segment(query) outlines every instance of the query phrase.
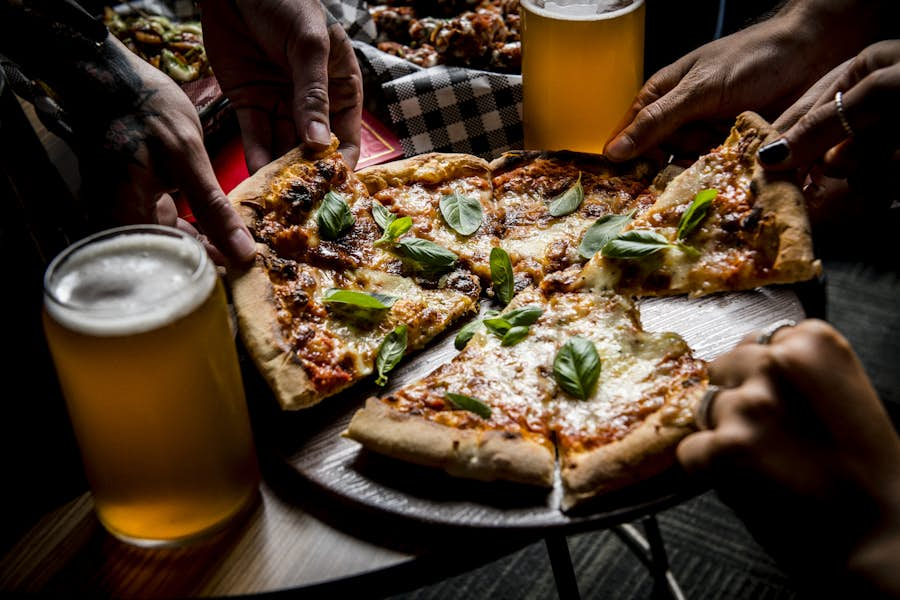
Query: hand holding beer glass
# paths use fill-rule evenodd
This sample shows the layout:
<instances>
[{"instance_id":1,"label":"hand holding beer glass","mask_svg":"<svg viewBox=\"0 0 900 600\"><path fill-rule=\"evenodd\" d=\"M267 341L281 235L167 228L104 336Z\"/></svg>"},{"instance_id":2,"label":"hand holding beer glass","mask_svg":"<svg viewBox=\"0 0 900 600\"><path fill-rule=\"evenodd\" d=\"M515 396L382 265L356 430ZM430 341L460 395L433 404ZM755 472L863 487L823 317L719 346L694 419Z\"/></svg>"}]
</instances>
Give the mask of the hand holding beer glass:
<instances>
[{"instance_id":1,"label":"hand holding beer glass","mask_svg":"<svg viewBox=\"0 0 900 600\"><path fill-rule=\"evenodd\" d=\"M540 150L568 150L601 153L605 143L632 103L643 82L644 30L645 9L643 0L521 0L523 119L525 148Z\"/></svg>"},{"instance_id":2,"label":"hand holding beer glass","mask_svg":"<svg viewBox=\"0 0 900 600\"><path fill-rule=\"evenodd\" d=\"M92 491L96 513L107 530L122 540L145 546L176 545L217 530L257 498L259 476L244 392L222 283L201 244L181 231L163 226L143 225L118 228L98 233L72 245L52 261L44 277L44 327Z\"/></svg>"}]
</instances>

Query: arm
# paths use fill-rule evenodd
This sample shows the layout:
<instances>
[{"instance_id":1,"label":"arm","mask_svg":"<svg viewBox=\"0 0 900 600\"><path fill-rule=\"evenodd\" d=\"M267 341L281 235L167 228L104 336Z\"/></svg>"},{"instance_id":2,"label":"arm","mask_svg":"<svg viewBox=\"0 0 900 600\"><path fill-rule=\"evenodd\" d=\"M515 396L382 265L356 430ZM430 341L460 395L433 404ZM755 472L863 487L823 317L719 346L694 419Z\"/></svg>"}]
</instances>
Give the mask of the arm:
<instances>
[{"instance_id":1,"label":"arm","mask_svg":"<svg viewBox=\"0 0 900 600\"><path fill-rule=\"evenodd\" d=\"M176 221L170 192L177 189L184 195L210 244L206 245L218 262L246 263L256 254L253 239L219 186L203 144L203 134L195 108L176 83L129 51L98 22L72 3L56 0L22 3L4 0L0 5L3 52L23 66L31 76L45 81L62 104L77 141L76 151L84 175L88 209L97 224L144 222L160 222L197 232L187 223Z\"/></svg>"},{"instance_id":2,"label":"arm","mask_svg":"<svg viewBox=\"0 0 900 600\"><path fill-rule=\"evenodd\" d=\"M613 160L626 160L642 154L670 140L676 131L711 122L723 121L729 124L743 110L753 110L772 120L793 103L802 93L835 66L854 55L869 43L895 33L897 7L889 0L864 2L856 0L791 0L773 17L739 32L703 46L653 75L639 92L633 104L604 151ZM699 145L708 144L708 139L703 139Z\"/></svg>"},{"instance_id":3,"label":"arm","mask_svg":"<svg viewBox=\"0 0 900 600\"><path fill-rule=\"evenodd\" d=\"M808 320L793 328L780 329L766 346L748 340L711 364L711 381L722 388L711 407L712 429L687 436L678 447L678 459L689 472L708 479L761 543L800 584L829 596L875 597L900 593L900 439L854 352L842 336L825 322Z\"/></svg>"},{"instance_id":4,"label":"arm","mask_svg":"<svg viewBox=\"0 0 900 600\"><path fill-rule=\"evenodd\" d=\"M248 165L251 173L301 142L315 148L327 147L332 129L340 141L340 149L350 167L355 165L359 156L362 103L362 77L349 39L339 22L330 23L319 0L202 0L202 20L208 53L220 85L235 107L241 128Z\"/></svg>"}]
</instances>

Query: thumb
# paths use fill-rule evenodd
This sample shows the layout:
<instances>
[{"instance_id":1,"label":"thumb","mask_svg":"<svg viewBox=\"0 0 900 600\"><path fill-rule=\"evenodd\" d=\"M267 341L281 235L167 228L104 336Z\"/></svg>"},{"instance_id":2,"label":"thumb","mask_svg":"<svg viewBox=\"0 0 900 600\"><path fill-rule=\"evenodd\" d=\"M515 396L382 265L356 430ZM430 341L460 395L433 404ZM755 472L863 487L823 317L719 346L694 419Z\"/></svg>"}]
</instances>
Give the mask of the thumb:
<instances>
[{"instance_id":1,"label":"thumb","mask_svg":"<svg viewBox=\"0 0 900 600\"><path fill-rule=\"evenodd\" d=\"M304 144L321 148L327 147L331 142L331 133L329 123L329 80L328 69L329 39L323 28L322 35L312 36L289 50L288 60L293 82L293 103L292 108L297 134Z\"/></svg>"}]
</instances>

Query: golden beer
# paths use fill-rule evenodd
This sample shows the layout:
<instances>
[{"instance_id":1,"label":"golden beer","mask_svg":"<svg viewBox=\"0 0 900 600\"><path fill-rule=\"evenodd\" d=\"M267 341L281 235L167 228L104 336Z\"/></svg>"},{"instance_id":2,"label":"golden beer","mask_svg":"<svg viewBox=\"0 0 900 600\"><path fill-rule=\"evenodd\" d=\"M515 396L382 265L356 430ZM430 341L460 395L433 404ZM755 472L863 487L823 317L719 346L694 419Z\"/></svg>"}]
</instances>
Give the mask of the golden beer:
<instances>
[{"instance_id":1,"label":"golden beer","mask_svg":"<svg viewBox=\"0 0 900 600\"><path fill-rule=\"evenodd\" d=\"M560 8L557 3L536 4L534 0L521 0L523 111L524 143L527 149L550 150L564 149L600 153L605 143L630 106L643 81L644 27L645 6L642 0L636 0L623 8L597 14L604 6L588 5L589 0L578 0L584 4ZM619 6L624 3L599 0L601 5Z\"/></svg>"},{"instance_id":2,"label":"golden beer","mask_svg":"<svg viewBox=\"0 0 900 600\"><path fill-rule=\"evenodd\" d=\"M201 244L176 229L158 226L122 227L92 236L67 249L49 265L44 281L44 327L85 467L99 519L110 532L121 539L142 545L173 545L212 531L240 512L257 496L259 476L246 403L222 283Z\"/></svg>"}]
</instances>

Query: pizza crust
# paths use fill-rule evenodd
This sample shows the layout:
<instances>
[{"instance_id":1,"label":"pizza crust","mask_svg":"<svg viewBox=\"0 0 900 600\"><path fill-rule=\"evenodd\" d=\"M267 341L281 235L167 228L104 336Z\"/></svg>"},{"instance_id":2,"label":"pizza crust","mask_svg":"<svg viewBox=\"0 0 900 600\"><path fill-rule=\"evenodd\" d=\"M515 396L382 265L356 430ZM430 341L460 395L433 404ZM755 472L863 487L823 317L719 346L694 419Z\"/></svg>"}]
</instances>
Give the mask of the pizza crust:
<instances>
[{"instance_id":1,"label":"pizza crust","mask_svg":"<svg viewBox=\"0 0 900 600\"><path fill-rule=\"evenodd\" d=\"M241 339L261 374L270 386L282 407L287 410L295 410L311 406L320 400L313 384L302 365L295 360L290 350L284 347L279 329L272 284L264 267L262 255L268 251L260 243L255 265L239 273L229 272L229 281Z\"/></svg>"},{"instance_id":2,"label":"pizza crust","mask_svg":"<svg viewBox=\"0 0 900 600\"><path fill-rule=\"evenodd\" d=\"M590 498L621 489L664 472L675 464L675 452L678 442L696 429L691 419L674 422L664 419L662 410L652 414L637 427L621 439L586 452L574 452L560 458L560 471L564 493L561 502L561 510L568 510ZM705 386L694 386L693 392L684 396L680 401L689 407L696 403Z\"/></svg>"},{"instance_id":3,"label":"pizza crust","mask_svg":"<svg viewBox=\"0 0 900 600\"><path fill-rule=\"evenodd\" d=\"M748 146L747 153L754 157L751 188L757 191L756 205L762 208L763 212L774 215L776 220L773 224L779 241L777 254L773 264L776 275L774 281L764 280L760 285L806 281L821 274L821 263L814 257L811 227L804 198L800 189L784 176L765 170L755 158L760 147L781 137L781 133L754 112L743 112L737 119L733 135L757 138Z\"/></svg>"},{"instance_id":4,"label":"pizza crust","mask_svg":"<svg viewBox=\"0 0 900 600\"><path fill-rule=\"evenodd\" d=\"M372 166L357 171L357 175L363 182L371 195L389 187L409 185L417 182L425 184L437 184L459 178L473 176L479 176L489 180L490 168L488 161L471 155L448 153L428 153L385 164Z\"/></svg>"},{"instance_id":5,"label":"pizza crust","mask_svg":"<svg viewBox=\"0 0 900 600\"><path fill-rule=\"evenodd\" d=\"M552 488L555 465L555 455L548 439L546 445L498 430L457 429L439 424L421 417L393 409L377 398L369 398L364 408L355 413L344 435L379 453L422 465L440 468L455 476L486 481L499 479Z\"/></svg>"}]
</instances>

